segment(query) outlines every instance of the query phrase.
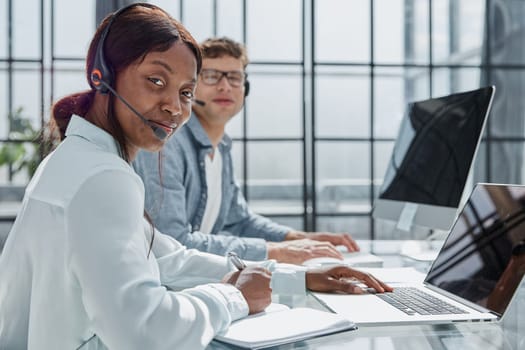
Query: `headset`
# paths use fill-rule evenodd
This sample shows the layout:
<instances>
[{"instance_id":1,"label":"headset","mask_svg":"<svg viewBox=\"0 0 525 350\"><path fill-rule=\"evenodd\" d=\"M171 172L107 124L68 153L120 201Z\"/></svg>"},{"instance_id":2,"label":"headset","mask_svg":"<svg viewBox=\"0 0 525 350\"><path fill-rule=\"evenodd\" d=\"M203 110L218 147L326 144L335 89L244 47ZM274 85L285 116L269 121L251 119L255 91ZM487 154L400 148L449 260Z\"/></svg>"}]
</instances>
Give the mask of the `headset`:
<instances>
[{"instance_id":1,"label":"headset","mask_svg":"<svg viewBox=\"0 0 525 350\"><path fill-rule=\"evenodd\" d=\"M113 14L106 27L100 36L100 38L95 51L93 67L90 76L91 83L96 90L103 94L113 93L118 98L144 122L151 127L158 138L163 139L167 137L168 135L165 131L156 125L152 124L128 102L114 90L113 85L115 77L113 69L107 63L105 58L104 49L105 41L108 34L113 23L117 17L131 8L138 6L164 11L155 5L148 3L133 3L118 10ZM250 85L246 73L244 85L244 95L245 99L249 95ZM199 105L204 106L206 103L200 100L195 100L193 101Z\"/></svg>"},{"instance_id":2,"label":"headset","mask_svg":"<svg viewBox=\"0 0 525 350\"><path fill-rule=\"evenodd\" d=\"M163 10L154 5L146 3L134 3L120 9L113 14L106 27L100 36L95 53L93 67L90 75L90 79L95 89L103 94L107 94L110 92L122 102L139 118L152 129L156 137L161 140L165 139L170 135L164 129L150 121L139 112L113 88L115 77L114 71L106 61L104 51L104 46L106 38L115 19L124 12L134 7L139 6L155 9Z\"/></svg>"},{"instance_id":3,"label":"headset","mask_svg":"<svg viewBox=\"0 0 525 350\"><path fill-rule=\"evenodd\" d=\"M246 98L249 94L250 88L250 84L248 80L247 79L248 75L246 74L245 73L245 78L244 87L245 91L244 92L244 97Z\"/></svg>"},{"instance_id":4,"label":"headset","mask_svg":"<svg viewBox=\"0 0 525 350\"><path fill-rule=\"evenodd\" d=\"M95 52L93 68L90 77L95 89L99 91L103 94L107 94L110 90L107 86L112 87L115 79L114 72L113 70L106 61L104 51L105 40L115 19L128 10L135 7L140 6L155 9L161 9L156 6L148 3L134 3L118 10L113 14L106 27L100 36L100 38Z\"/></svg>"}]
</instances>

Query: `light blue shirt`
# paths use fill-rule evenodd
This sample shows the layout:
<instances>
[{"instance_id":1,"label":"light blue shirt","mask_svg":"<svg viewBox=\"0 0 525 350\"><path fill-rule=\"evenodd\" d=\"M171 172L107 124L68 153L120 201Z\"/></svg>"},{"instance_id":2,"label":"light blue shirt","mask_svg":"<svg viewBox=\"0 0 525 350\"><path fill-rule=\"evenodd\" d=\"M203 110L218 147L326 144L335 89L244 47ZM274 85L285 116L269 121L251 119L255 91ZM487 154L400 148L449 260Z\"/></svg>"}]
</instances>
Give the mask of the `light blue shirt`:
<instances>
[{"instance_id":1,"label":"light blue shirt","mask_svg":"<svg viewBox=\"0 0 525 350\"><path fill-rule=\"evenodd\" d=\"M207 189L205 169L205 158L212 150L212 145L205 131L196 117L192 115L188 123L171 138L160 153L139 152L134 164L135 169L144 181L146 192L146 209L160 231L173 237L188 247L224 256L230 251L235 251L240 257L250 260L262 260L267 258L266 241L282 241L291 228L280 225L251 211L248 206L239 186L235 181L231 151L232 141L226 134L217 147L223 159L222 178L222 194L219 214L210 234L199 232L207 201ZM161 173L159 175L159 156Z\"/></svg>"},{"instance_id":2,"label":"light blue shirt","mask_svg":"<svg viewBox=\"0 0 525 350\"><path fill-rule=\"evenodd\" d=\"M232 268L224 257L187 249L174 239L157 231L150 253L151 232L149 224L143 219L144 191L142 182L129 165L119 157L114 137L80 117L73 117L67 130L67 137L53 153L43 161L27 188L21 210L8 237L0 259L0 349L75 349L87 341L81 349L203 349L217 333L227 328L233 320L247 315L248 307L240 291L231 285L216 283ZM269 261L263 265L273 271L271 288L284 290L294 283L304 294L304 272L290 268L279 273L282 265ZM279 275L286 279L279 282Z\"/></svg>"}]
</instances>

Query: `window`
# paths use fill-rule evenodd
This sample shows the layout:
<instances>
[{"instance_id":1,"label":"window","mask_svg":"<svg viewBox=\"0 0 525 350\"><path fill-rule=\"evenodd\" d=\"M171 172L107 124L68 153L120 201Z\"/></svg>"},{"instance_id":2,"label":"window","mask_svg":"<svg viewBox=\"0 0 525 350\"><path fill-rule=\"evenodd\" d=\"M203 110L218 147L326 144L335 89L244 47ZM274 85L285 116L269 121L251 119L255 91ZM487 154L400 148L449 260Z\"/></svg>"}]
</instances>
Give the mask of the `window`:
<instances>
[{"instance_id":1,"label":"window","mask_svg":"<svg viewBox=\"0 0 525 350\"><path fill-rule=\"evenodd\" d=\"M280 222L308 230L350 231L356 238L392 238L383 234L385 223L374 223L370 213L407 102L493 84L498 88L492 111L474 167L474 182L485 181L519 183L524 181L525 96L525 3L517 1L389 0L174 0L150 1L164 8L182 21L199 41L212 36L228 36L247 44L251 62L248 68L251 90L244 109L227 127L233 139L236 175L252 208ZM84 57L96 24L96 1L73 2L65 0L3 0L0 16L0 148L10 144L23 144L30 151L31 139L15 139L13 113L22 109L18 116L27 118L36 130L49 119L49 109L53 101L63 95L85 89ZM16 171L14 164L0 163L0 185L26 185L30 175Z\"/></svg>"}]
</instances>

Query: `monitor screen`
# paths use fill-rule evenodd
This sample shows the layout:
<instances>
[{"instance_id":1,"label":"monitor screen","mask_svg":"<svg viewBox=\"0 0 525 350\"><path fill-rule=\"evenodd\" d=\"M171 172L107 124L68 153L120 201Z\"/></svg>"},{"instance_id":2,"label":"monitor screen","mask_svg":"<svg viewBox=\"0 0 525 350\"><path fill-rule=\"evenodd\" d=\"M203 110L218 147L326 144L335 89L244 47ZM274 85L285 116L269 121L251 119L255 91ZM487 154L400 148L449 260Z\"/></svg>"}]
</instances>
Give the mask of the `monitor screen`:
<instances>
[{"instance_id":1,"label":"monitor screen","mask_svg":"<svg viewBox=\"0 0 525 350\"><path fill-rule=\"evenodd\" d=\"M447 230L452 224L455 217L481 136L495 90L493 86L410 103L407 107L379 195L374 207L374 217L397 221L402 220L408 221L402 225L406 229L414 225L436 229Z\"/></svg>"}]
</instances>

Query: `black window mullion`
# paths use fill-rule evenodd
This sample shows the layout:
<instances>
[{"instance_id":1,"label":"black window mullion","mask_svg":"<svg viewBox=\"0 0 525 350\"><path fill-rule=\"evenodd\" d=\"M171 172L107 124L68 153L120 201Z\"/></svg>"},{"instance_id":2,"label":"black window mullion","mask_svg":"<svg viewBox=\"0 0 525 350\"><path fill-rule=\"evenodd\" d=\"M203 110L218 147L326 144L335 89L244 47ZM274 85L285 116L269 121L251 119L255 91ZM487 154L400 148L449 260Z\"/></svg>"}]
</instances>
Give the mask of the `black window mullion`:
<instances>
[{"instance_id":1,"label":"black window mullion","mask_svg":"<svg viewBox=\"0 0 525 350\"><path fill-rule=\"evenodd\" d=\"M247 132L248 128L247 121L247 102L245 98L243 111L242 116L242 149L243 167L242 171L243 183L243 193L247 201L249 201L248 182L248 157ZM247 46L247 1L243 0L242 3L243 8L242 11L242 39Z\"/></svg>"},{"instance_id":2,"label":"black window mullion","mask_svg":"<svg viewBox=\"0 0 525 350\"><path fill-rule=\"evenodd\" d=\"M317 63L315 53L316 42L315 37L316 32L315 19L316 0L312 0L312 7L310 13L311 40L310 55L310 67L311 80L310 78L311 86L311 93L310 97L311 103L311 130L310 134L311 144L310 148L311 156L311 183L309 187L310 199L311 199L310 204L305 209L307 216L311 219L307 223L307 230L316 231L317 229L317 222L316 218L317 214L317 198L316 187L317 177L316 168L317 170L316 153L317 144L316 135L316 112L315 108L316 104L316 65Z\"/></svg>"},{"instance_id":3,"label":"black window mullion","mask_svg":"<svg viewBox=\"0 0 525 350\"><path fill-rule=\"evenodd\" d=\"M8 126L8 132L11 131L12 124L13 100L13 58L14 60L13 53L13 0L8 0L7 2L8 10L8 23L7 54L8 58L7 67L8 71L7 78L8 82L7 93L7 112L9 117ZM8 180L10 184L13 179L12 165L9 163L8 170Z\"/></svg>"},{"instance_id":4,"label":"black window mullion","mask_svg":"<svg viewBox=\"0 0 525 350\"><path fill-rule=\"evenodd\" d=\"M301 56L302 60L301 71L301 83L302 105L302 145L303 159L302 170L303 182L302 186L303 218L303 230L308 231L307 221L308 219L308 185L307 187L308 179L308 156L307 137L306 139L307 132L306 97L306 2L303 0L302 5L302 23Z\"/></svg>"},{"instance_id":5,"label":"black window mullion","mask_svg":"<svg viewBox=\"0 0 525 350\"><path fill-rule=\"evenodd\" d=\"M433 96L433 22L432 18L433 14L432 7L432 0L428 0L428 13L429 19L428 23L429 47L428 45L429 55L429 63L428 67L429 81L429 96Z\"/></svg>"},{"instance_id":6,"label":"black window mullion","mask_svg":"<svg viewBox=\"0 0 525 350\"><path fill-rule=\"evenodd\" d=\"M45 53L45 40L44 36L45 20L44 16L45 8L44 0L41 0L40 3L40 62L40 123L40 129L43 130L45 123L45 85L45 59L44 61ZM39 159L41 160L43 157L44 147L39 147Z\"/></svg>"},{"instance_id":7,"label":"black window mullion","mask_svg":"<svg viewBox=\"0 0 525 350\"><path fill-rule=\"evenodd\" d=\"M212 4L213 8L213 15L212 20L213 26L212 24L213 32L213 36L216 37L218 33L218 11L217 0L213 0Z\"/></svg>"},{"instance_id":8,"label":"black window mullion","mask_svg":"<svg viewBox=\"0 0 525 350\"><path fill-rule=\"evenodd\" d=\"M491 15L490 11L491 7L490 5L491 1L487 0L485 3L485 7L486 41L486 49L484 53L485 55L485 64L486 68L482 72L482 74L485 74L486 82L490 82L492 77L491 56L492 52L491 47L491 25L490 21ZM485 142L486 144L485 156L486 166L486 176L487 182L492 182L491 150L493 145L493 141L491 129L491 118L487 118L485 131L486 130Z\"/></svg>"},{"instance_id":9,"label":"black window mullion","mask_svg":"<svg viewBox=\"0 0 525 350\"><path fill-rule=\"evenodd\" d=\"M369 203L373 203L375 194L374 187L374 149L375 143L374 139L375 111L374 107L375 97L374 89L375 85L375 59L374 44L375 40L374 35L374 0L370 0L370 133L371 137L370 146L370 180ZM375 230L374 219L370 213L370 239L375 240Z\"/></svg>"}]
</instances>

